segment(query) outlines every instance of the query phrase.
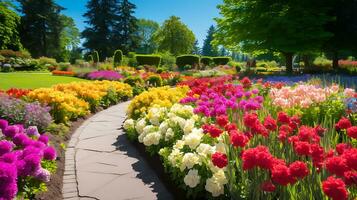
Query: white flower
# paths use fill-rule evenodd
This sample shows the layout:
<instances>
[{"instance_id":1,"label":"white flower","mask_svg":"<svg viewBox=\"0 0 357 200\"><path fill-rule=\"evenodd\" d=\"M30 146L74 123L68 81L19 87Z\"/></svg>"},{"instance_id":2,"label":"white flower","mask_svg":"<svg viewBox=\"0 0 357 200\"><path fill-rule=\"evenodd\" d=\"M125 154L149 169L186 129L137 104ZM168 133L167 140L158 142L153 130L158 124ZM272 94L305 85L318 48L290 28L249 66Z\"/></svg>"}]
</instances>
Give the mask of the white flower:
<instances>
[{"instance_id":1,"label":"white flower","mask_svg":"<svg viewBox=\"0 0 357 200\"><path fill-rule=\"evenodd\" d=\"M169 162L173 165L171 166L175 166L175 167L180 163L182 159L182 153L183 155L182 151L181 153L179 149L174 149L170 154L168 157Z\"/></svg>"},{"instance_id":2,"label":"white flower","mask_svg":"<svg viewBox=\"0 0 357 200\"><path fill-rule=\"evenodd\" d=\"M188 169L192 169L195 164L199 164L200 159L199 158L196 154L192 153L186 153L183 157L181 167L180 166L181 171L182 171L187 168Z\"/></svg>"},{"instance_id":3,"label":"white flower","mask_svg":"<svg viewBox=\"0 0 357 200\"><path fill-rule=\"evenodd\" d=\"M164 135L167 131L169 127L167 122L165 121L161 123L159 127L159 129L162 135L163 134Z\"/></svg>"},{"instance_id":4,"label":"white flower","mask_svg":"<svg viewBox=\"0 0 357 200\"><path fill-rule=\"evenodd\" d=\"M174 130L173 132L172 128L168 128L165 134L165 141L168 141L174 137Z\"/></svg>"},{"instance_id":5,"label":"white flower","mask_svg":"<svg viewBox=\"0 0 357 200\"><path fill-rule=\"evenodd\" d=\"M142 133L144 128L146 125L146 120L143 118L138 121L137 122L135 127L136 131L140 134Z\"/></svg>"},{"instance_id":6,"label":"white flower","mask_svg":"<svg viewBox=\"0 0 357 200\"><path fill-rule=\"evenodd\" d=\"M202 143L197 147L196 151L199 155L204 156L208 156L214 153L215 151L215 147L212 146L208 144Z\"/></svg>"},{"instance_id":7,"label":"white flower","mask_svg":"<svg viewBox=\"0 0 357 200\"><path fill-rule=\"evenodd\" d=\"M177 140L173 147L175 149L182 149L185 144L186 143L182 140Z\"/></svg>"},{"instance_id":8,"label":"white flower","mask_svg":"<svg viewBox=\"0 0 357 200\"><path fill-rule=\"evenodd\" d=\"M194 169L191 169L188 173L184 178L184 183L188 186L192 188L196 187L199 183L200 181L200 177L198 173L198 170Z\"/></svg>"},{"instance_id":9,"label":"white flower","mask_svg":"<svg viewBox=\"0 0 357 200\"><path fill-rule=\"evenodd\" d=\"M225 155L226 151L225 148L225 144L222 142L220 142L215 145L216 149L217 152L224 153Z\"/></svg>"},{"instance_id":10,"label":"white flower","mask_svg":"<svg viewBox=\"0 0 357 200\"><path fill-rule=\"evenodd\" d=\"M151 124L152 123L154 125L159 125L160 123L160 119L163 114L163 109L162 109L158 107L151 107L149 111L147 116Z\"/></svg>"},{"instance_id":11,"label":"white flower","mask_svg":"<svg viewBox=\"0 0 357 200\"><path fill-rule=\"evenodd\" d=\"M213 178L217 181L216 182L222 185L224 185L228 183L228 179L227 181L224 171L221 169L219 170L213 174Z\"/></svg>"},{"instance_id":12,"label":"white flower","mask_svg":"<svg viewBox=\"0 0 357 200\"><path fill-rule=\"evenodd\" d=\"M133 129L135 125L135 123L133 119L128 119L124 122L123 126L125 130Z\"/></svg>"},{"instance_id":13,"label":"white flower","mask_svg":"<svg viewBox=\"0 0 357 200\"><path fill-rule=\"evenodd\" d=\"M186 120L185 125L183 127L184 134L187 134L191 132L194 127L195 123L196 122L192 119L188 119L190 120Z\"/></svg>"},{"instance_id":14,"label":"white flower","mask_svg":"<svg viewBox=\"0 0 357 200\"><path fill-rule=\"evenodd\" d=\"M191 149L195 149L200 143L201 142L201 138L203 137L202 129L195 129L189 134L184 136L185 145L188 145Z\"/></svg>"},{"instance_id":15,"label":"white flower","mask_svg":"<svg viewBox=\"0 0 357 200\"><path fill-rule=\"evenodd\" d=\"M144 137L143 142L145 146L158 145L160 141L161 137L161 133L159 132L153 132L149 133Z\"/></svg>"},{"instance_id":16,"label":"white flower","mask_svg":"<svg viewBox=\"0 0 357 200\"><path fill-rule=\"evenodd\" d=\"M214 177L207 179L206 182L205 189L212 194L213 197L217 197L222 194L224 194L224 185L219 184L215 179Z\"/></svg>"}]
</instances>

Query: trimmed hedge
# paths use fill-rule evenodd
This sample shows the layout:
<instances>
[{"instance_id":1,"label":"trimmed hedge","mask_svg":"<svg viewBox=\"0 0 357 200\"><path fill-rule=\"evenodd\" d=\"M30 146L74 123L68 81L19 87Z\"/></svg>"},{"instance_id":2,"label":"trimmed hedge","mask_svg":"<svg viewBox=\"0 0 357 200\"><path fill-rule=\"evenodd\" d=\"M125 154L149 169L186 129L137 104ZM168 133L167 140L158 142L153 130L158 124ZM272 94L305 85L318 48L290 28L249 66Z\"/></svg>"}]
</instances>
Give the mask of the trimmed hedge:
<instances>
[{"instance_id":1,"label":"trimmed hedge","mask_svg":"<svg viewBox=\"0 0 357 200\"><path fill-rule=\"evenodd\" d=\"M114 61L114 67L121 65L123 57L123 54L121 50L116 50L114 53L114 59L113 57Z\"/></svg>"},{"instance_id":2,"label":"trimmed hedge","mask_svg":"<svg viewBox=\"0 0 357 200\"><path fill-rule=\"evenodd\" d=\"M213 61L212 57L201 57L200 62L202 64L205 66L207 66L211 65L211 64Z\"/></svg>"},{"instance_id":3,"label":"trimmed hedge","mask_svg":"<svg viewBox=\"0 0 357 200\"><path fill-rule=\"evenodd\" d=\"M178 67L182 67L186 65L192 65L190 66L198 65L200 61L200 57L196 55L181 55L183 56L178 56L176 59L176 63Z\"/></svg>"},{"instance_id":4,"label":"trimmed hedge","mask_svg":"<svg viewBox=\"0 0 357 200\"><path fill-rule=\"evenodd\" d=\"M138 65L146 65L155 66L159 66L161 62L161 56L157 55L140 55L136 54L135 58L136 58Z\"/></svg>"},{"instance_id":5,"label":"trimmed hedge","mask_svg":"<svg viewBox=\"0 0 357 200\"><path fill-rule=\"evenodd\" d=\"M217 65L225 65L232 59L229 57L213 57L212 59L216 66Z\"/></svg>"}]
</instances>

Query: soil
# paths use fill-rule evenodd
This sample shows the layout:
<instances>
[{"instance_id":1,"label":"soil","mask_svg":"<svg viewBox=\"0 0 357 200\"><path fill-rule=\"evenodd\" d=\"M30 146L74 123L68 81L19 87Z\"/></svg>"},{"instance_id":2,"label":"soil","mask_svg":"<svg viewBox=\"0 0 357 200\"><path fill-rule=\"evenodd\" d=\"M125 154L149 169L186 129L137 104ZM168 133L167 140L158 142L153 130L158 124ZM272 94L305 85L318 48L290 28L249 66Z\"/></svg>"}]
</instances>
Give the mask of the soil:
<instances>
[{"instance_id":1,"label":"soil","mask_svg":"<svg viewBox=\"0 0 357 200\"><path fill-rule=\"evenodd\" d=\"M69 133L63 136L49 134L50 138L51 145L53 145L57 151L57 170L55 174L51 174L51 179L49 183L47 183L47 192L46 192L36 195L36 199L39 200L62 200L63 175L64 171L65 157L65 151L61 146L61 144L65 144L67 146L68 142L69 142L72 135L76 130L86 119L90 118L93 114L90 114L71 123Z\"/></svg>"}]
</instances>

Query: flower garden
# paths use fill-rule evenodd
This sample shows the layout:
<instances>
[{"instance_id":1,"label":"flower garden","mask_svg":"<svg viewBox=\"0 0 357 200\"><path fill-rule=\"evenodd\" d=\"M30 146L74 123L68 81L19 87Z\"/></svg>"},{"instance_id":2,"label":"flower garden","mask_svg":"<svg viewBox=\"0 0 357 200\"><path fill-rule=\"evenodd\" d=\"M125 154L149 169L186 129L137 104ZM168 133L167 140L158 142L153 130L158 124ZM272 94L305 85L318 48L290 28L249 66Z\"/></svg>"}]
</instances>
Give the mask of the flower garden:
<instances>
[{"instance_id":1,"label":"flower garden","mask_svg":"<svg viewBox=\"0 0 357 200\"><path fill-rule=\"evenodd\" d=\"M128 118L123 125L129 138L143 144L150 155L159 155L166 172L180 189L186 193L187 198L198 199L306 199L356 199L357 157L357 118L356 95L355 90L334 85L322 87L305 83L288 86L283 83L273 83L259 81L253 82L247 78L240 79L230 76L214 78L203 78L180 82L176 88L156 88L140 94L133 99L127 112Z\"/></svg>"}]
</instances>

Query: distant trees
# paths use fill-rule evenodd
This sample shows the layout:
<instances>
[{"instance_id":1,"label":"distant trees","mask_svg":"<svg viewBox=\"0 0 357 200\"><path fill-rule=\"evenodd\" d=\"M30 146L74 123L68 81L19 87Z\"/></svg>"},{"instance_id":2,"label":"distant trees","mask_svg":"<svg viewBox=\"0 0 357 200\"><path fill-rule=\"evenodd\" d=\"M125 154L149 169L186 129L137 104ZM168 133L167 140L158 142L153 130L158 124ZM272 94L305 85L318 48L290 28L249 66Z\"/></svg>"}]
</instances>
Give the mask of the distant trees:
<instances>
[{"instance_id":1,"label":"distant trees","mask_svg":"<svg viewBox=\"0 0 357 200\"><path fill-rule=\"evenodd\" d=\"M63 27L60 38L61 54L60 60L63 61L67 61L72 60L76 58L78 58L78 46L80 43L80 33L74 22L73 18L63 15L60 16L60 17Z\"/></svg>"},{"instance_id":2,"label":"distant trees","mask_svg":"<svg viewBox=\"0 0 357 200\"><path fill-rule=\"evenodd\" d=\"M20 9L18 10L22 13L21 20L21 30L20 28L21 41L24 47L30 52L33 57L37 57L44 56L58 58L61 56L61 44L60 39L63 26L60 13L63 8L61 7L52 0L17 0L20 4Z\"/></svg>"},{"instance_id":3,"label":"distant trees","mask_svg":"<svg viewBox=\"0 0 357 200\"><path fill-rule=\"evenodd\" d=\"M136 51L139 53L143 53L148 54L152 53L156 50L158 45L157 44L154 38L156 32L159 30L160 26L157 22L151 20L143 19L138 19L137 24L138 28L136 33L139 39L139 42L138 47Z\"/></svg>"},{"instance_id":4,"label":"distant trees","mask_svg":"<svg viewBox=\"0 0 357 200\"><path fill-rule=\"evenodd\" d=\"M121 49L125 53L134 50L137 46L138 38L135 34L137 30L136 19L133 15L135 7L135 5L126 0L119 1L117 0L90 0L87 4L88 11L83 16L88 19L85 21L89 26L82 32L82 36L85 40L83 46L90 51L98 50L100 59L103 60L107 57L112 56L116 49Z\"/></svg>"},{"instance_id":5,"label":"distant trees","mask_svg":"<svg viewBox=\"0 0 357 200\"><path fill-rule=\"evenodd\" d=\"M218 50L216 46L213 46L212 42L214 38L214 34L216 30L214 26L212 24L208 30L207 35L204 41L202 49L202 55L207 56L217 56L218 54Z\"/></svg>"},{"instance_id":6,"label":"distant trees","mask_svg":"<svg viewBox=\"0 0 357 200\"><path fill-rule=\"evenodd\" d=\"M195 36L193 32L184 24L180 21L180 18L175 16L171 16L168 20L167 19L159 30L156 35L156 39L158 43L158 49L163 52L167 51L174 55L186 54L191 52L194 46L195 40Z\"/></svg>"},{"instance_id":7,"label":"distant trees","mask_svg":"<svg viewBox=\"0 0 357 200\"><path fill-rule=\"evenodd\" d=\"M20 18L16 12L10 9L12 5L6 2L1 2L0 0L0 50L2 49L20 50L22 47L20 40L18 29L20 24Z\"/></svg>"},{"instance_id":8,"label":"distant trees","mask_svg":"<svg viewBox=\"0 0 357 200\"><path fill-rule=\"evenodd\" d=\"M194 54L199 55L201 54L201 50L199 46L198 40L195 40L195 41L192 52L190 53Z\"/></svg>"}]
</instances>

